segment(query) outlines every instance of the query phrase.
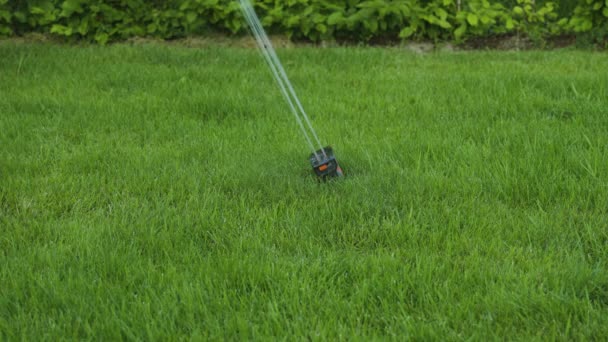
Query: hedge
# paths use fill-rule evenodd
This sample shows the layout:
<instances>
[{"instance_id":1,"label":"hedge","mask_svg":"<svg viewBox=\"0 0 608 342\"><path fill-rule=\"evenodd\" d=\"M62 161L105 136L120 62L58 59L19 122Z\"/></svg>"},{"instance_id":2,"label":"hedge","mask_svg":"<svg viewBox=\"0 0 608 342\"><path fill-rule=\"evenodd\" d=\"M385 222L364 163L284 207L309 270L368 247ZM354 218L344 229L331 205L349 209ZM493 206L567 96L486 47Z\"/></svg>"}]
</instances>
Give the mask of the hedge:
<instances>
[{"instance_id":1,"label":"hedge","mask_svg":"<svg viewBox=\"0 0 608 342\"><path fill-rule=\"evenodd\" d=\"M592 34L599 40L605 39L608 32L608 0L579 0L572 12L561 16L555 2L534 0L286 0L256 0L255 7L264 24L271 32L287 34L290 38L314 41L331 40L367 41L374 39L452 40L459 42L476 37L485 37L504 34L519 34L539 39L564 34ZM0 36L20 35L29 32L42 32L72 40L94 41L103 44L107 42L141 36L170 39L193 35L204 35L214 31L240 35L246 31L237 0L0 0Z\"/></svg>"}]
</instances>

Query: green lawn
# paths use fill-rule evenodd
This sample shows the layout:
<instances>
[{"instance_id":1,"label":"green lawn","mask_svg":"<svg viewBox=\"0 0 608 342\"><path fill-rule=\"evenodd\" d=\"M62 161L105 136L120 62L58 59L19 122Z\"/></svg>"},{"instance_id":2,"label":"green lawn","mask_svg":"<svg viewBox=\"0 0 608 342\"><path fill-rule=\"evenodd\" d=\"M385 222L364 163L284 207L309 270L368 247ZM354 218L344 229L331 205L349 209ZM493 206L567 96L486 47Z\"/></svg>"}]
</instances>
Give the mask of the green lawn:
<instances>
[{"instance_id":1,"label":"green lawn","mask_svg":"<svg viewBox=\"0 0 608 342\"><path fill-rule=\"evenodd\" d=\"M328 339L413 338L418 340L555 339L607 339L608 331L608 55L577 51L529 52L464 52L417 55L398 48L291 48L278 52L323 142L333 145L347 178L332 183L317 183L307 161L309 150L257 50L231 47L188 48L166 45L67 46L6 42L0 43L0 340L77 338L150 340L186 338L203 339Z\"/></svg>"}]
</instances>

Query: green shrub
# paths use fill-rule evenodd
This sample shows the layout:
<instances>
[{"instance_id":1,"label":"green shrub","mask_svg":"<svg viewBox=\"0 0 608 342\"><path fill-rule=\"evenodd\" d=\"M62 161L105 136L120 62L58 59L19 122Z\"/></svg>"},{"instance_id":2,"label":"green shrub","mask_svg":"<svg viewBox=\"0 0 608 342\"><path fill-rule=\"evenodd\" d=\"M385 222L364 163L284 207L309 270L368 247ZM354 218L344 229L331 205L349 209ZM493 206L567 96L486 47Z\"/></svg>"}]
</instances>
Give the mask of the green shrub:
<instances>
[{"instance_id":1,"label":"green shrub","mask_svg":"<svg viewBox=\"0 0 608 342\"><path fill-rule=\"evenodd\" d=\"M551 2L546 2L542 5L538 4L533 0L517 0L517 5L513 7L511 14L516 24L516 30L530 36L532 39L541 40L545 37L552 35L558 34L562 32L562 25L558 21L558 16L555 3Z\"/></svg>"},{"instance_id":2,"label":"green shrub","mask_svg":"<svg viewBox=\"0 0 608 342\"><path fill-rule=\"evenodd\" d=\"M580 35L583 41L587 41L591 44L598 44L608 45L608 0L579 0L578 6L574 9L574 13L567 23L567 27Z\"/></svg>"},{"instance_id":3,"label":"green shrub","mask_svg":"<svg viewBox=\"0 0 608 342\"><path fill-rule=\"evenodd\" d=\"M581 0L571 16L558 18L558 6L553 2L536 0L256 0L255 7L264 24L271 32L287 34L291 38L315 41L335 39L339 40L366 41L377 38L393 40L406 39L455 40L459 42L472 38L514 33L526 35L539 40L564 32L594 32L601 35L607 32L608 14L608 0ZM136 36L143 36L170 39L193 35L202 35L212 32L224 32L230 34L242 34L246 31L237 0L18 0L0 0L0 35L17 35L33 31L48 33L70 40L84 40L104 44L109 41L121 40Z\"/></svg>"},{"instance_id":4,"label":"green shrub","mask_svg":"<svg viewBox=\"0 0 608 342\"><path fill-rule=\"evenodd\" d=\"M471 0L465 2L465 6L457 14L455 19L457 23L457 27L454 31L454 36L458 42L467 36L482 36L502 34L512 31L515 26L513 19L503 5L499 3L491 3L487 0Z\"/></svg>"},{"instance_id":5,"label":"green shrub","mask_svg":"<svg viewBox=\"0 0 608 342\"><path fill-rule=\"evenodd\" d=\"M580 0L578 5L575 9L572 17L569 22L570 27L576 32L589 32L594 28L605 27L608 20L608 0Z\"/></svg>"},{"instance_id":6,"label":"green shrub","mask_svg":"<svg viewBox=\"0 0 608 342\"><path fill-rule=\"evenodd\" d=\"M12 15L10 9L8 5L8 0L0 0L0 36L4 36L11 35L13 32L11 27L12 19Z\"/></svg>"}]
</instances>

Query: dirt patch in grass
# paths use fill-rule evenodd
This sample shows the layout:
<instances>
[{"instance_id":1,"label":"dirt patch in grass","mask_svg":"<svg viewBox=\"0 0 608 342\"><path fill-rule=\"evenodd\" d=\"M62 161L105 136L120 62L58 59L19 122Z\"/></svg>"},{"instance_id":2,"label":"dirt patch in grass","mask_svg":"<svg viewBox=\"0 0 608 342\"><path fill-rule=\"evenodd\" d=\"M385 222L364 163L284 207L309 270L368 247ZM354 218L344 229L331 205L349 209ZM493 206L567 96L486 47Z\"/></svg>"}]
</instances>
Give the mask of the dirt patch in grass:
<instances>
[{"instance_id":1,"label":"dirt patch in grass","mask_svg":"<svg viewBox=\"0 0 608 342\"><path fill-rule=\"evenodd\" d=\"M323 41L314 43L309 41L294 41L283 35L271 35L273 46L281 48L312 47L361 46L402 47L417 53L428 53L436 51L447 52L461 50L499 50L503 51L564 48L576 45L576 37L572 35L563 35L542 40L534 40L524 36L516 35L504 35L470 39L464 43L421 41L403 41L389 37L377 37L366 43L340 40ZM165 44L169 45L196 48L215 47L219 46L223 47L256 48L255 42L249 35L235 36L229 36L221 34L211 34L206 36L195 36L166 40L149 37L133 37L124 41L112 43L117 44L139 45L146 44ZM38 33L28 33L20 36L5 38L0 41L19 43L66 43L62 39L48 34ZM83 41L78 44L89 44Z\"/></svg>"}]
</instances>

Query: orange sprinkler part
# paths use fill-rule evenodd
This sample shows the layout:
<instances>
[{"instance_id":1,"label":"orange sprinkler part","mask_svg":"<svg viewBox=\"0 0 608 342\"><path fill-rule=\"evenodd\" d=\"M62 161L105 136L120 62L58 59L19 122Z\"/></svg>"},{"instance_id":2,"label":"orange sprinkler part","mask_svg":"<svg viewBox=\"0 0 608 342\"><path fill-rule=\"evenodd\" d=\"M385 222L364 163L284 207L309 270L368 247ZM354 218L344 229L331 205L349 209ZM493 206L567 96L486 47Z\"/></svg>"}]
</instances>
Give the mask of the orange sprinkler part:
<instances>
[{"instance_id":1,"label":"orange sprinkler part","mask_svg":"<svg viewBox=\"0 0 608 342\"><path fill-rule=\"evenodd\" d=\"M342 170L339 166L335 157L333 150L330 146L326 147L310 155L309 159L316 175L322 179L344 176Z\"/></svg>"}]
</instances>

